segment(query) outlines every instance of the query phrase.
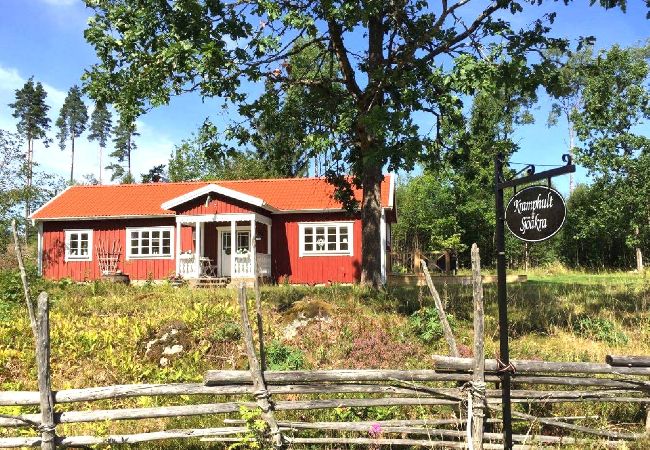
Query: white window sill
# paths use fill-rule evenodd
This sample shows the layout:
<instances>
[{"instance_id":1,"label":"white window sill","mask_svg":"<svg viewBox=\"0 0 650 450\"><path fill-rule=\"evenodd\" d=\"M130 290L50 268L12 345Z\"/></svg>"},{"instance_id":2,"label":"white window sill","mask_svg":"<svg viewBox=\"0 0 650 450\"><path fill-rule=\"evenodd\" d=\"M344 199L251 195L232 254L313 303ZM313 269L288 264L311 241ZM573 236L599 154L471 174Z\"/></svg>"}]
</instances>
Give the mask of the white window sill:
<instances>
[{"instance_id":1,"label":"white window sill","mask_svg":"<svg viewBox=\"0 0 650 450\"><path fill-rule=\"evenodd\" d=\"M134 255L130 256L127 256L126 258L127 262L128 260L159 259L173 259L173 255Z\"/></svg>"},{"instance_id":2,"label":"white window sill","mask_svg":"<svg viewBox=\"0 0 650 450\"><path fill-rule=\"evenodd\" d=\"M329 256L352 256L354 255L350 252L337 252L332 251L328 252L303 252L298 256L303 257L308 257Z\"/></svg>"}]
</instances>

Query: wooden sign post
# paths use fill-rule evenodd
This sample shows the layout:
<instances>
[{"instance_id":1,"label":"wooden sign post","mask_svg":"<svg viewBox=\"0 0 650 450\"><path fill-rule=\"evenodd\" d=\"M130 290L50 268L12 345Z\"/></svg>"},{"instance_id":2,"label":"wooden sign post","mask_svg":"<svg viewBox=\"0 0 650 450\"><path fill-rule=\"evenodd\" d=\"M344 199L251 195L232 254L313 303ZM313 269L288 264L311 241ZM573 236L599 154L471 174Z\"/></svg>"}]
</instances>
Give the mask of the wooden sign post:
<instances>
[{"instance_id":1,"label":"wooden sign post","mask_svg":"<svg viewBox=\"0 0 650 450\"><path fill-rule=\"evenodd\" d=\"M563 160L567 165L536 174L534 165L529 165L509 180L505 180L503 171L504 155L500 153L495 156L495 193L496 225L495 242L497 257L497 281L499 321L500 354L498 372L502 381L502 405L504 444L505 449L512 449L512 436L511 383L510 377L514 370L509 358L505 242L506 209L504 205L504 190L510 187L514 189L518 186L542 180L547 180L548 187L536 186L536 188L543 188L547 191L527 191L531 188L521 190L517 204L510 202L508 206L513 208L510 216L512 223L511 231L521 240L528 233L527 237L534 236L536 242L549 238L557 232L564 222L564 215L556 230L556 216L540 216L539 214L544 210L557 212L559 201L564 209L563 199L556 191L550 188L550 181L552 177L575 172L575 168L569 155L563 155ZM524 171L528 173L520 178L515 177ZM515 223L518 217L520 221L519 226ZM517 229L519 234L514 232L513 228ZM556 200L555 193L561 200ZM518 216L513 212L518 212Z\"/></svg>"}]
</instances>

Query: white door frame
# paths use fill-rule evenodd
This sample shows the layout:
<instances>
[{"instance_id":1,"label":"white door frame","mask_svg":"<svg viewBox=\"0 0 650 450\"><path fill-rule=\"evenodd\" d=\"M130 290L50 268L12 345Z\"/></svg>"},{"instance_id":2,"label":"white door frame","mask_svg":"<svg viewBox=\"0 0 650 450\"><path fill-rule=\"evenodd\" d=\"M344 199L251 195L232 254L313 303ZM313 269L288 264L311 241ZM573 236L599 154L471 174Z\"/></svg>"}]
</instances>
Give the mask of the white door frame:
<instances>
[{"instance_id":1,"label":"white door frame","mask_svg":"<svg viewBox=\"0 0 650 450\"><path fill-rule=\"evenodd\" d=\"M222 252L222 233L227 232L231 233L231 226L230 225L226 226L220 226L216 227L218 236L217 241L217 265L220 276L227 276L229 275L223 275L223 267L225 267L223 263ZM231 236L231 252L228 264L231 266L232 256L234 251L236 251L237 241L236 233L240 231L249 231L249 240L251 239L250 232L252 228L248 225L235 225L235 236ZM250 242L249 243L249 249L252 250L252 246ZM232 270L229 276L232 276Z\"/></svg>"}]
</instances>

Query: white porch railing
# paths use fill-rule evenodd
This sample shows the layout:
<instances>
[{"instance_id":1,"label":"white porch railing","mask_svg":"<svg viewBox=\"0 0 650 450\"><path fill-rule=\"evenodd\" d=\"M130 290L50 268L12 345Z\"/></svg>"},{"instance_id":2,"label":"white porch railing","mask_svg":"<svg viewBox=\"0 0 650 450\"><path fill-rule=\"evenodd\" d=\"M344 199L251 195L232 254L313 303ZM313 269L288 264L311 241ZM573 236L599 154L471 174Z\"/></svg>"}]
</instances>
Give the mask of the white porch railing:
<instances>
[{"instance_id":1,"label":"white porch railing","mask_svg":"<svg viewBox=\"0 0 650 450\"><path fill-rule=\"evenodd\" d=\"M197 278L195 259L195 253L187 253L179 255L179 275L185 278Z\"/></svg>"},{"instance_id":2,"label":"white porch railing","mask_svg":"<svg viewBox=\"0 0 650 450\"><path fill-rule=\"evenodd\" d=\"M253 271L251 253L235 254L233 277L254 277L255 275ZM199 278L196 269L196 261L194 253L186 253L179 255L179 275L185 278ZM271 254L257 253L258 274L261 276L271 276Z\"/></svg>"},{"instance_id":3,"label":"white porch railing","mask_svg":"<svg viewBox=\"0 0 650 450\"><path fill-rule=\"evenodd\" d=\"M254 277L255 275L253 271L252 258L251 253L245 253L243 254L236 254L235 257L234 272L233 277ZM267 254L257 253L258 272L260 276L271 276L271 255Z\"/></svg>"}]
</instances>

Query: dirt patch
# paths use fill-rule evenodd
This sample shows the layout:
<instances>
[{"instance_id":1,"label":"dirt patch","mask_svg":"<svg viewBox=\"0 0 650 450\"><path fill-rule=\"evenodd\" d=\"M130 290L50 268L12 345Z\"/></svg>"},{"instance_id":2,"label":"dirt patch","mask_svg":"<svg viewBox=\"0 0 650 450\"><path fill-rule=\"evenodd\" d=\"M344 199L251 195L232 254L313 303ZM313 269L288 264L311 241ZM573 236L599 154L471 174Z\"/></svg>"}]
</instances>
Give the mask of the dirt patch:
<instances>
[{"instance_id":1,"label":"dirt patch","mask_svg":"<svg viewBox=\"0 0 650 450\"><path fill-rule=\"evenodd\" d=\"M143 356L148 360L156 363L163 367L168 365L174 360L188 352L194 345L188 326L183 321L171 321L162 326L158 331L151 335L141 343L142 347Z\"/></svg>"},{"instance_id":2,"label":"dirt patch","mask_svg":"<svg viewBox=\"0 0 650 450\"><path fill-rule=\"evenodd\" d=\"M306 299L294 303L290 309L286 313L284 319L286 325L284 331L284 339L291 339L295 337L300 329L314 322L318 322L327 323L331 322L331 317L334 313L336 309L334 305L318 299Z\"/></svg>"}]
</instances>

